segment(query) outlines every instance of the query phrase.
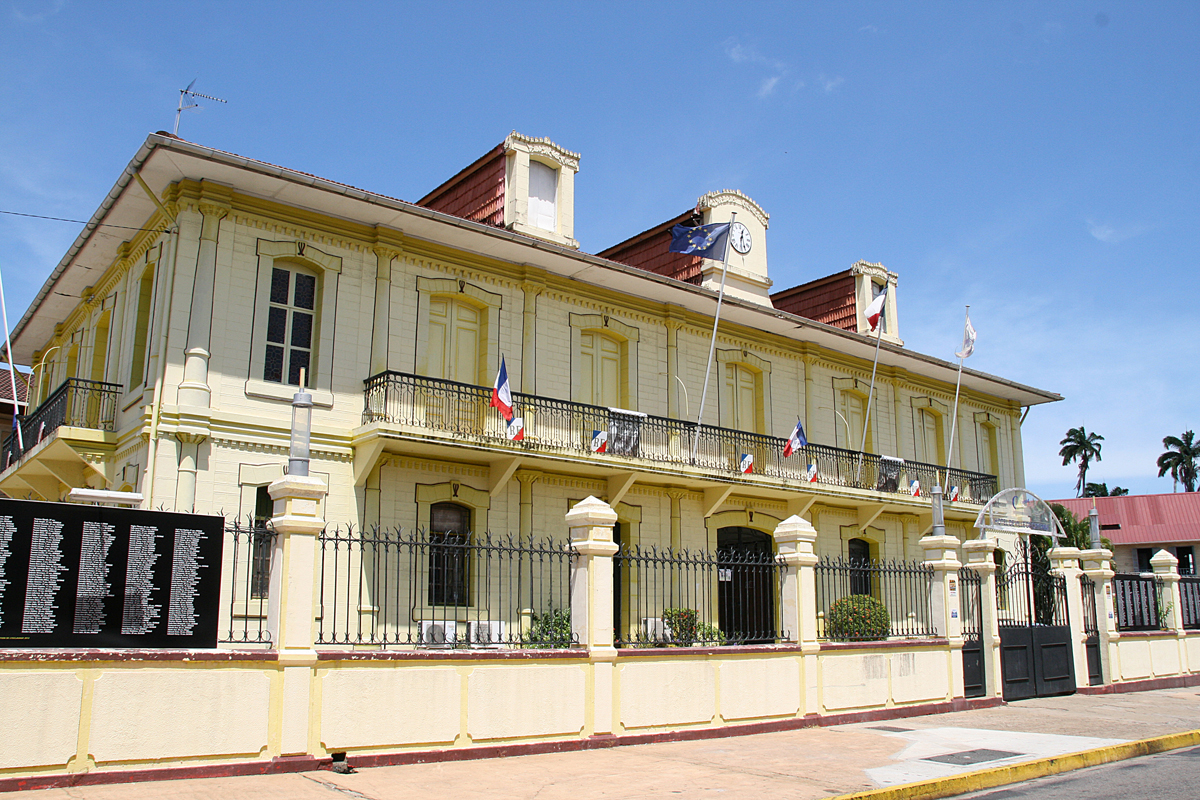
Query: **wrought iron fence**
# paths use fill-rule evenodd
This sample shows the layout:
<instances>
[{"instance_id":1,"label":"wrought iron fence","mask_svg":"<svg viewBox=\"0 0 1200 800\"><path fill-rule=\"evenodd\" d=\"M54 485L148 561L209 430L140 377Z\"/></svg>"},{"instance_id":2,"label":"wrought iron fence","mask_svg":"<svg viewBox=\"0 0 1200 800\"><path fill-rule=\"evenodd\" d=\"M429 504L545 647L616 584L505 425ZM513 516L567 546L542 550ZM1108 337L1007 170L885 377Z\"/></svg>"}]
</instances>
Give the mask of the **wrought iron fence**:
<instances>
[{"instance_id":1,"label":"wrought iron fence","mask_svg":"<svg viewBox=\"0 0 1200 800\"><path fill-rule=\"evenodd\" d=\"M320 593L316 642L327 645L407 646L433 648L555 648L575 646L570 619L570 569L574 554L568 542L517 537L432 532L397 529L326 531L320 535Z\"/></svg>"},{"instance_id":2,"label":"wrought iron fence","mask_svg":"<svg viewBox=\"0 0 1200 800\"><path fill-rule=\"evenodd\" d=\"M982 579L980 573L967 567L961 567L959 571L959 590L961 626L962 634L965 638L980 638L983 632L982 609Z\"/></svg>"},{"instance_id":3,"label":"wrought iron fence","mask_svg":"<svg viewBox=\"0 0 1200 800\"><path fill-rule=\"evenodd\" d=\"M1179 584L1181 604L1181 616L1182 624L1185 629L1200 629L1200 576L1181 576Z\"/></svg>"},{"instance_id":4,"label":"wrought iron fence","mask_svg":"<svg viewBox=\"0 0 1200 800\"><path fill-rule=\"evenodd\" d=\"M1156 576L1124 573L1118 573L1111 579L1117 616L1117 626L1120 631L1161 630L1165 624L1161 582Z\"/></svg>"},{"instance_id":5,"label":"wrought iron fence","mask_svg":"<svg viewBox=\"0 0 1200 800\"><path fill-rule=\"evenodd\" d=\"M271 559L276 535L274 531L261 525L242 526L236 522L226 528L225 553L225 570L229 580L225 595L229 601L229 615L228 626L220 638L221 643L254 644L271 644L272 638L267 622Z\"/></svg>"},{"instance_id":6,"label":"wrought iron fence","mask_svg":"<svg viewBox=\"0 0 1200 800\"><path fill-rule=\"evenodd\" d=\"M117 405L122 388L120 384L70 378L61 385L32 413L17 417L21 436L15 431L5 439L2 469L6 469L62 425L110 431L114 430Z\"/></svg>"},{"instance_id":7,"label":"wrought iron fence","mask_svg":"<svg viewBox=\"0 0 1200 800\"><path fill-rule=\"evenodd\" d=\"M815 567L818 620L818 639L856 641L892 638L909 638L932 637L937 635L931 612L930 595L934 569L920 562L862 560L824 557Z\"/></svg>"},{"instance_id":8,"label":"wrought iron fence","mask_svg":"<svg viewBox=\"0 0 1200 800\"><path fill-rule=\"evenodd\" d=\"M696 646L742 645L788 640L789 634L780 627L779 601L783 564L772 552L720 547L716 552L630 547L624 544L613 558L614 582L614 636L617 647Z\"/></svg>"},{"instance_id":9,"label":"wrought iron fence","mask_svg":"<svg viewBox=\"0 0 1200 800\"><path fill-rule=\"evenodd\" d=\"M770 477L928 497L940 475L951 498L982 504L997 491L994 476L851 451L812 443L784 457L785 439L627 411L517 393L513 395L514 417L521 419L520 439L490 402L490 388L390 371L365 380L363 423L382 422L441 432L462 439L494 443L529 451L566 451L585 456L608 458L623 457L661 463L685 464L729 474L753 473Z\"/></svg>"},{"instance_id":10,"label":"wrought iron fence","mask_svg":"<svg viewBox=\"0 0 1200 800\"><path fill-rule=\"evenodd\" d=\"M1070 625L1065 576L1051 572L1048 559L1022 540L1018 540L1015 549L1008 554L1011 558L997 576L997 605L998 623L1001 627L1060 626Z\"/></svg>"},{"instance_id":11,"label":"wrought iron fence","mask_svg":"<svg viewBox=\"0 0 1200 800\"><path fill-rule=\"evenodd\" d=\"M1098 636L1099 630L1098 626L1095 591L1095 583L1087 574L1080 574L1080 585L1082 597L1083 623L1083 629L1088 639Z\"/></svg>"}]
</instances>

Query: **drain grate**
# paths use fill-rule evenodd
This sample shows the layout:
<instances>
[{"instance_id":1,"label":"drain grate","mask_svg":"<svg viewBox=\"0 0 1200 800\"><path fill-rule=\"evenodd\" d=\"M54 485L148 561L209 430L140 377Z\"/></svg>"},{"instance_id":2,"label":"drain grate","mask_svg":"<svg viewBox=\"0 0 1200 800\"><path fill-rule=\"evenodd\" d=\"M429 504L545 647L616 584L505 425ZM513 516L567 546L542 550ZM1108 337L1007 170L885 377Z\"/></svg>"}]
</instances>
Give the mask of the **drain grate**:
<instances>
[{"instance_id":1,"label":"drain grate","mask_svg":"<svg viewBox=\"0 0 1200 800\"><path fill-rule=\"evenodd\" d=\"M889 726L883 725L885 726L873 726L869 729L893 733L906 732L911 732L913 729L901 727Z\"/></svg>"},{"instance_id":2,"label":"drain grate","mask_svg":"<svg viewBox=\"0 0 1200 800\"><path fill-rule=\"evenodd\" d=\"M923 760L956 765L970 765L1003 759L1023 755L1022 753L984 748L957 752L943 755L928 757Z\"/></svg>"}]
</instances>

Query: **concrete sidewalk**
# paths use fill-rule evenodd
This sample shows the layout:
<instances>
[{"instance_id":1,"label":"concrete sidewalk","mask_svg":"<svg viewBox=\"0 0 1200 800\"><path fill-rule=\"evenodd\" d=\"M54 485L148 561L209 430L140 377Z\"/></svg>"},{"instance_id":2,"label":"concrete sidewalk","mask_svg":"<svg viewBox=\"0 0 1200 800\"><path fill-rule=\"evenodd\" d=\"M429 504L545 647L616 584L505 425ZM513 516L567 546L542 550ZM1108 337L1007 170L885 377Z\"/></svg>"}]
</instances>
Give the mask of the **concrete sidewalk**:
<instances>
[{"instance_id":1,"label":"concrete sidewalk","mask_svg":"<svg viewBox=\"0 0 1200 800\"><path fill-rule=\"evenodd\" d=\"M1105 757L1126 757L1116 744L1200 729L1200 690L1194 687L1114 695L1082 695L1022 701L999 707L893 720L715 739L631 746L585 751L364 769L350 776L324 772L152 782L31 791L16 796L29 800L81 798L88 800L126 800L130 798L287 798L291 800L425 800L453 795L459 800L630 798L716 797L729 798L824 798L917 781L940 781L989 768L1003 780L1026 780L1030 768L996 769L1087 750Z\"/></svg>"}]
</instances>

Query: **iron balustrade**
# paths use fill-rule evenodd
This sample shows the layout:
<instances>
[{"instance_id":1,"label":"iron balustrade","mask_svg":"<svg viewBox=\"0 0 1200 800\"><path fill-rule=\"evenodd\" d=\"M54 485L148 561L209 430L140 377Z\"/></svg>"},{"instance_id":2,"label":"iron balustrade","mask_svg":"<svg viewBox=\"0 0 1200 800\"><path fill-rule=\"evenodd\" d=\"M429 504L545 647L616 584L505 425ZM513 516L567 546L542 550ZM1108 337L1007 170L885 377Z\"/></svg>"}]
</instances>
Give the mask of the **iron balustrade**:
<instances>
[{"instance_id":1,"label":"iron balustrade","mask_svg":"<svg viewBox=\"0 0 1200 800\"><path fill-rule=\"evenodd\" d=\"M980 638L983 632L982 609L982 579L980 573L967 567L961 567L959 571L961 632L965 638Z\"/></svg>"},{"instance_id":2,"label":"iron balustrade","mask_svg":"<svg viewBox=\"0 0 1200 800\"><path fill-rule=\"evenodd\" d=\"M812 443L784 457L785 439L691 422L518 393L513 394L513 414L523 422L522 438L515 440L499 410L490 406L491 388L390 371L365 380L363 424L380 422L440 433L454 439L498 445L533 452L567 452L590 458L630 458L648 462L692 466L729 475L741 475L746 455L752 457L752 474L781 479L929 497L940 476L948 492L956 487L959 500L981 504L997 492L996 476L884 457ZM595 433L604 433L603 442Z\"/></svg>"},{"instance_id":3,"label":"iron balustrade","mask_svg":"<svg viewBox=\"0 0 1200 800\"><path fill-rule=\"evenodd\" d=\"M32 413L19 416L20 438L15 431L4 442L4 463L0 467L6 469L62 425L109 431L114 431L118 401L122 390L121 384L70 378L61 385Z\"/></svg>"},{"instance_id":4,"label":"iron balustrade","mask_svg":"<svg viewBox=\"0 0 1200 800\"><path fill-rule=\"evenodd\" d=\"M782 562L772 553L720 547L716 552L632 547L623 544L613 559L614 585L614 639L617 647L706 646L758 644L787 640L790 635L778 625Z\"/></svg>"},{"instance_id":5,"label":"iron balustrade","mask_svg":"<svg viewBox=\"0 0 1200 800\"><path fill-rule=\"evenodd\" d=\"M1117 626L1119 631L1159 630L1164 628L1165 624L1161 581L1153 575L1118 573L1111 579L1117 616Z\"/></svg>"},{"instance_id":6,"label":"iron balustrade","mask_svg":"<svg viewBox=\"0 0 1200 800\"><path fill-rule=\"evenodd\" d=\"M1095 583L1087 574L1080 574L1080 583L1082 598L1083 622L1083 629L1088 639L1099 635L1095 593Z\"/></svg>"},{"instance_id":7,"label":"iron balustrade","mask_svg":"<svg viewBox=\"0 0 1200 800\"><path fill-rule=\"evenodd\" d=\"M1181 604L1181 620L1184 628L1193 630L1200 629L1200 576L1181 576L1179 584Z\"/></svg>"},{"instance_id":8,"label":"iron balustrade","mask_svg":"<svg viewBox=\"0 0 1200 800\"><path fill-rule=\"evenodd\" d=\"M273 639L267 625L268 601L271 559L276 536L275 532L261 525L242 526L235 524L226 528L225 559L228 570L228 587L225 594L229 599L229 627L219 640L224 643L254 643L270 645Z\"/></svg>"},{"instance_id":9,"label":"iron balustrade","mask_svg":"<svg viewBox=\"0 0 1200 800\"><path fill-rule=\"evenodd\" d=\"M1069 622L1065 576L1051 572L1049 561L1043 553L1018 538L1014 550L1007 554L1013 557L997 573L997 605L998 623L1000 627L1067 626Z\"/></svg>"},{"instance_id":10,"label":"iron balustrade","mask_svg":"<svg viewBox=\"0 0 1200 800\"><path fill-rule=\"evenodd\" d=\"M377 528L369 531L327 530L320 535L320 591L316 640L317 644L446 648L565 648L578 646L572 634L570 612L570 572L574 553L568 542L548 539L433 532Z\"/></svg>"},{"instance_id":11,"label":"iron balustrade","mask_svg":"<svg viewBox=\"0 0 1200 800\"><path fill-rule=\"evenodd\" d=\"M931 614L930 597L934 572L932 568L920 562L863 560L840 557L823 557L815 567L817 609L818 613L818 638L856 641L879 638L917 638L938 636ZM888 631L882 636L856 634L852 632L830 630L830 610L838 601L853 595L866 595L882 603L889 617Z\"/></svg>"}]
</instances>

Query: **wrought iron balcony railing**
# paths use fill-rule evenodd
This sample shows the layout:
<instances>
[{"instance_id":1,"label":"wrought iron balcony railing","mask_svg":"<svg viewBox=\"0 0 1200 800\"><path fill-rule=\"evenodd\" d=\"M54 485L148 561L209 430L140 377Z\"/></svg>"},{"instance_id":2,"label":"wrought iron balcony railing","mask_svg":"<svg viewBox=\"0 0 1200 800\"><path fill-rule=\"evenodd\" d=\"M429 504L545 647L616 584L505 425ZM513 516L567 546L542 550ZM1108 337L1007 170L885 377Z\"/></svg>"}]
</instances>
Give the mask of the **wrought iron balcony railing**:
<instances>
[{"instance_id":1,"label":"wrought iron balcony railing","mask_svg":"<svg viewBox=\"0 0 1200 800\"><path fill-rule=\"evenodd\" d=\"M100 430L114 431L118 399L123 387L119 384L70 378L57 388L34 412L17 417L17 423L20 427L20 437L15 429L4 442L2 469L6 469L60 427L65 425Z\"/></svg>"},{"instance_id":2,"label":"wrought iron balcony railing","mask_svg":"<svg viewBox=\"0 0 1200 800\"><path fill-rule=\"evenodd\" d=\"M390 371L366 379L363 424L379 422L439 432L459 440L498 444L527 451L567 452L598 459L624 458L659 463L683 465L734 475L748 472L769 477L929 497L938 475L946 476L947 498L983 504L998 490L995 476L868 454L812 443L784 457L785 439L684 421L530 395L513 394L514 413L524 424L519 433L507 424L497 409L490 406L490 388Z\"/></svg>"}]
</instances>

